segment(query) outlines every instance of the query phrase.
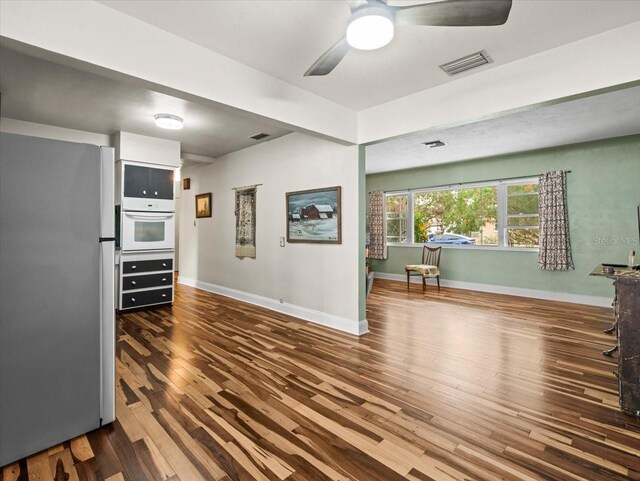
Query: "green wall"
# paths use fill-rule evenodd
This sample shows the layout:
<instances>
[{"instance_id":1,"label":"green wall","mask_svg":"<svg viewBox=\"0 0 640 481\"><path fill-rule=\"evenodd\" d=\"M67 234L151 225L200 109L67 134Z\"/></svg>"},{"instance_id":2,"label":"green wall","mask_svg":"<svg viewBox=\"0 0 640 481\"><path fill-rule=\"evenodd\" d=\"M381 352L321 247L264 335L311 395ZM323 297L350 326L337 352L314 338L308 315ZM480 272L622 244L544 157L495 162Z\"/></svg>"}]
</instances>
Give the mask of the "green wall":
<instances>
[{"instance_id":1,"label":"green wall","mask_svg":"<svg viewBox=\"0 0 640 481\"><path fill-rule=\"evenodd\" d=\"M570 229L570 233L575 267L575 271L542 271L537 268L537 252L499 251L445 248L441 257L442 279L596 296L613 296L613 289L609 280L587 276L599 262L627 263L628 251L632 248L640 255L636 207L640 199L640 135L630 136L456 163L370 175L366 177L367 191L381 190L388 191L479 181L518 176L526 176L552 170L572 170L567 176ZM403 265L419 262L421 255L421 247L392 247L388 248L388 260L371 261L375 272L404 274Z\"/></svg>"}]
</instances>

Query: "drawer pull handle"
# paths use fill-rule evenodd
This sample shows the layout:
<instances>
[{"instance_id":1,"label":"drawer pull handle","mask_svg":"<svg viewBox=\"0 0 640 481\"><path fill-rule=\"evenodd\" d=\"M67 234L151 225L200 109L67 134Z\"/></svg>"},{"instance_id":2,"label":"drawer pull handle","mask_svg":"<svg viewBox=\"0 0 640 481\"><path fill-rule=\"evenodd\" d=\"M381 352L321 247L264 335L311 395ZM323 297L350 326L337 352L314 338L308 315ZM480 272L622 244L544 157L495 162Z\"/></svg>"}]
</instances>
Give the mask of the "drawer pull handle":
<instances>
[{"instance_id":1,"label":"drawer pull handle","mask_svg":"<svg viewBox=\"0 0 640 481\"><path fill-rule=\"evenodd\" d=\"M168 265L166 263L162 263L162 267L166 267Z\"/></svg>"},{"instance_id":2,"label":"drawer pull handle","mask_svg":"<svg viewBox=\"0 0 640 481\"><path fill-rule=\"evenodd\" d=\"M154 195L156 195L157 197L158 194L157 190L156 192L155 190Z\"/></svg>"},{"instance_id":3,"label":"drawer pull handle","mask_svg":"<svg viewBox=\"0 0 640 481\"><path fill-rule=\"evenodd\" d=\"M162 297L165 298L166 298L167 295L166 294L162 294Z\"/></svg>"},{"instance_id":4,"label":"drawer pull handle","mask_svg":"<svg viewBox=\"0 0 640 481\"><path fill-rule=\"evenodd\" d=\"M136 281L131 281L131 285L135 286L136 285Z\"/></svg>"},{"instance_id":5,"label":"drawer pull handle","mask_svg":"<svg viewBox=\"0 0 640 481\"><path fill-rule=\"evenodd\" d=\"M130 269L135 270L137 266L135 265L134 265L130 267L132 268Z\"/></svg>"},{"instance_id":6,"label":"drawer pull handle","mask_svg":"<svg viewBox=\"0 0 640 481\"><path fill-rule=\"evenodd\" d=\"M143 195L146 195L147 191L145 190L143 190Z\"/></svg>"},{"instance_id":7,"label":"drawer pull handle","mask_svg":"<svg viewBox=\"0 0 640 481\"><path fill-rule=\"evenodd\" d=\"M161 282L162 280L162 282L166 282L166 278L162 278Z\"/></svg>"},{"instance_id":8,"label":"drawer pull handle","mask_svg":"<svg viewBox=\"0 0 640 481\"><path fill-rule=\"evenodd\" d=\"M134 303L136 302L135 298L131 298L131 302Z\"/></svg>"}]
</instances>

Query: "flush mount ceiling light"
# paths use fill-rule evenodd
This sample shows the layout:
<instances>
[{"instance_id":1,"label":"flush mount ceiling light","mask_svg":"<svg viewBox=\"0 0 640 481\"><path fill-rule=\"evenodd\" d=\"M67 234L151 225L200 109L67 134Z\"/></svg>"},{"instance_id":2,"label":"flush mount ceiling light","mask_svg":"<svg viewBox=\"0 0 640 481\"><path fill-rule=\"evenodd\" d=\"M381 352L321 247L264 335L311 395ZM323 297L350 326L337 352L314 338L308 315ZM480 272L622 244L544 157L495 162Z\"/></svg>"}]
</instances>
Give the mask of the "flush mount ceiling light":
<instances>
[{"instance_id":1,"label":"flush mount ceiling light","mask_svg":"<svg viewBox=\"0 0 640 481\"><path fill-rule=\"evenodd\" d=\"M394 33L394 25L392 13L387 9L383 7L372 6L357 10L352 14L347 23L346 40L351 47L361 50L374 50L382 47L386 45L393 39Z\"/></svg>"},{"instance_id":2,"label":"flush mount ceiling light","mask_svg":"<svg viewBox=\"0 0 640 481\"><path fill-rule=\"evenodd\" d=\"M156 125L161 128L173 130L178 130L183 128L183 119L179 116L168 114L156 114L154 117Z\"/></svg>"}]
</instances>

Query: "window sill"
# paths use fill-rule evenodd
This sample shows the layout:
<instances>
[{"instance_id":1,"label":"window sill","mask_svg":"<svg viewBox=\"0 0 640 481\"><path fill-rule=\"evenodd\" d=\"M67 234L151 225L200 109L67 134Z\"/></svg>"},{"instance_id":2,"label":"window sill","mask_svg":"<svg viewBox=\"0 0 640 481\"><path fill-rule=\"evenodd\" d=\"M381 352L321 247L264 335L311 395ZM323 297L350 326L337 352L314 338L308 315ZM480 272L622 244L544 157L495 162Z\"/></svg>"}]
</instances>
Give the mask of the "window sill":
<instances>
[{"instance_id":1,"label":"window sill","mask_svg":"<svg viewBox=\"0 0 640 481\"><path fill-rule=\"evenodd\" d=\"M494 251L526 252L533 253L538 253L539 249L537 248L508 247L488 246L456 245L447 244L435 245L434 243L433 247L443 247L443 249L471 250ZM387 246L390 247L413 248L422 248L425 244L392 243L388 243Z\"/></svg>"}]
</instances>

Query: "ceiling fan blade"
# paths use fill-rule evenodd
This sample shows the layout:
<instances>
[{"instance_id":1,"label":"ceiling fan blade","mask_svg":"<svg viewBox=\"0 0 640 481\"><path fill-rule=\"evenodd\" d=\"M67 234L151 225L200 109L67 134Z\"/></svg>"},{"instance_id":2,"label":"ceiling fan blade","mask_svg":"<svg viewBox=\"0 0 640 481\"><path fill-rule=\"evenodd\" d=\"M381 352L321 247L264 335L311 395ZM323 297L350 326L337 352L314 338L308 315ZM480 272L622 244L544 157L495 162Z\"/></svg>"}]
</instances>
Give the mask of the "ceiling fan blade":
<instances>
[{"instance_id":1,"label":"ceiling fan blade","mask_svg":"<svg viewBox=\"0 0 640 481\"><path fill-rule=\"evenodd\" d=\"M513 0L448 0L444 1L405 7L394 7L396 25L456 26L484 26L501 25L505 23L509 15Z\"/></svg>"},{"instance_id":2,"label":"ceiling fan blade","mask_svg":"<svg viewBox=\"0 0 640 481\"><path fill-rule=\"evenodd\" d=\"M345 56L349 52L350 47L345 38L343 38L330 48L305 72L304 76L321 76L326 75L332 71Z\"/></svg>"},{"instance_id":3,"label":"ceiling fan blade","mask_svg":"<svg viewBox=\"0 0 640 481\"><path fill-rule=\"evenodd\" d=\"M378 5L382 4L386 6L387 2L387 0L347 0L347 2L352 12L365 5L374 5L378 4Z\"/></svg>"},{"instance_id":4,"label":"ceiling fan blade","mask_svg":"<svg viewBox=\"0 0 640 481\"><path fill-rule=\"evenodd\" d=\"M347 2L352 12L357 9L368 3L367 0L347 0Z\"/></svg>"}]
</instances>

